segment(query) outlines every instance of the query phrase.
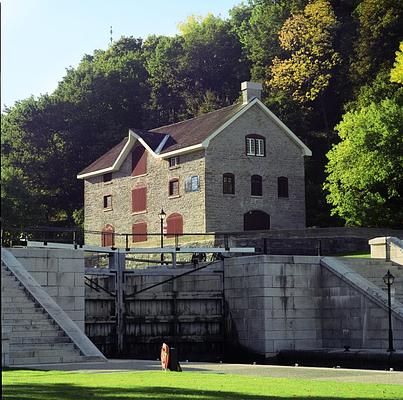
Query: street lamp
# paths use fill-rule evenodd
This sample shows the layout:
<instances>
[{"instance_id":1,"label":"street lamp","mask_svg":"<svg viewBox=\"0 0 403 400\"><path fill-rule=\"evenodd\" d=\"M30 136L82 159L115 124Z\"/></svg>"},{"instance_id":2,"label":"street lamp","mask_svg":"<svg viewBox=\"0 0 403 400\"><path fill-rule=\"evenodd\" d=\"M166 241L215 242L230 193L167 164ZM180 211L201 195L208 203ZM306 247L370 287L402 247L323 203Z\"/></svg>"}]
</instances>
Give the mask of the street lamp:
<instances>
[{"instance_id":1,"label":"street lamp","mask_svg":"<svg viewBox=\"0 0 403 400\"><path fill-rule=\"evenodd\" d=\"M391 285L393 284L394 280L395 277L391 274L389 270L388 270L386 274L383 276L383 280L385 284L388 288L388 302L389 322L389 346L387 351L390 352L394 352L393 343L392 323L391 312Z\"/></svg>"},{"instance_id":2,"label":"street lamp","mask_svg":"<svg viewBox=\"0 0 403 400\"><path fill-rule=\"evenodd\" d=\"M163 224L166 217L166 214L162 208L159 214L160 222L160 232L161 250L163 247ZM161 265L163 264L164 260L164 253L161 253Z\"/></svg>"}]
</instances>

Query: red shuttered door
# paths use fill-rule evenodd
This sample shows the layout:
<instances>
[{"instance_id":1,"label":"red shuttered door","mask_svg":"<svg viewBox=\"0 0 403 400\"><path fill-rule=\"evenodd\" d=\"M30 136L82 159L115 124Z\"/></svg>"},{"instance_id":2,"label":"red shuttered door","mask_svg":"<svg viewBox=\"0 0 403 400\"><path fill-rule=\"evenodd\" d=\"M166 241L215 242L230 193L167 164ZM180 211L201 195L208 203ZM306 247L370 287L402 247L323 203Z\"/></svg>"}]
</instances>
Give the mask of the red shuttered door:
<instances>
[{"instance_id":1,"label":"red shuttered door","mask_svg":"<svg viewBox=\"0 0 403 400\"><path fill-rule=\"evenodd\" d=\"M141 221L134 224L133 223L132 230L133 238L133 242L142 242L147 241L147 223L143 221Z\"/></svg>"},{"instance_id":2,"label":"red shuttered door","mask_svg":"<svg viewBox=\"0 0 403 400\"><path fill-rule=\"evenodd\" d=\"M114 230L113 226L108 224L102 231L101 238L101 245L104 247L110 247L114 246Z\"/></svg>"},{"instance_id":3,"label":"red shuttered door","mask_svg":"<svg viewBox=\"0 0 403 400\"><path fill-rule=\"evenodd\" d=\"M140 187L142 188L137 188L132 190L132 212L137 212L146 211L147 207L147 191L146 187Z\"/></svg>"},{"instance_id":4,"label":"red shuttered door","mask_svg":"<svg viewBox=\"0 0 403 400\"><path fill-rule=\"evenodd\" d=\"M170 215L169 215L167 219L167 237L171 237L175 235L176 234L183 234L183 218L181 214L175 213Z\"/></svg>"}]
</instances>

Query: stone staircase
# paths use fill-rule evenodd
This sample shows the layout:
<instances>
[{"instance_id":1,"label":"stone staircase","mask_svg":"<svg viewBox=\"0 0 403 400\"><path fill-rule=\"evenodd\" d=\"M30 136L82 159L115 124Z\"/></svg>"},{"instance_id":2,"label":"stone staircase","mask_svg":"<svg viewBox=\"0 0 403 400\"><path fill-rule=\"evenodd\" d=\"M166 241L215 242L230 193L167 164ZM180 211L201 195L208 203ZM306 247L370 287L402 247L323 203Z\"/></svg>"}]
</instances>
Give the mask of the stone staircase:
<instances>
[{"instance_id":1,"label":"stone staircase","mask_svg":"<svg viewBox=\"0 0 403 400\"><path fill-rule=\"evenodd\" d=\"M1 318L2 330L8 332L9 340L9 366L36 364L68 362L81 362L88 361L87 357L83 356L71 340L50 317L41 306L36 303L27 293L4 263L2 261L1 272L1 286L2 314Z\"/></svg>"},{"instance_id":2,"label":"stone staircase","mask_svg":"<svg viewBox=\"0 0 403 400\"><path fill-rule=\"evenodd\" d=\"M365 278L386 292L388 287L384 284L383 277L389 269L391 273L395 278L394 283L391 288L392 298L403 304L403 266L383 259L347 258L349 257L336 257L351 269Z\"/></svg>"}]
</instances>

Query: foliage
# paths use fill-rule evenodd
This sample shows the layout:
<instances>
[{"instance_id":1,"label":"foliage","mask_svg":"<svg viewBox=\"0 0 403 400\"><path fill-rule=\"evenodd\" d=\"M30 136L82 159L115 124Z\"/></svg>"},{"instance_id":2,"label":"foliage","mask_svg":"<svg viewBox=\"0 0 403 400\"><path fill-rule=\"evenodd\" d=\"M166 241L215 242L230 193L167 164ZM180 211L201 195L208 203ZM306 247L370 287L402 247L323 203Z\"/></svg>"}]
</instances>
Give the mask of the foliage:
<instances>
[{"instance_id":1,"label":"foliage","mask_svg":"<svg viewBox=\"0 0 403 400\"><path fill-rule=\"evenodd\" d=\"M261 1L249 1L249 7L242 3L230 10L231 21L234 30L237 34L245 50L247 56L251 63L251 71L252 79L257 80L265 80L269 79L269 67L274 57L285 55L279 43L278 34L284 22L292 13L300 10L306 5L307 1L300 0L284 1L267 0Z\"/></svg>"},{"instance_id":2,"label":"foliage","mask_svg":"<svg viewBox=\"0 0 403 400\"><path fill-rule=\"evenodd\" d=\"M281 90L291 94L294 100L301 103L317 99L329 85L333 70L340 63L340 58L333 45L334 33L338 25L336 17L329 2L324 0L318 0L307 5L302 13L296 14L285 21L279 33L280 46L291 54L289 58L285 59L274 58L271 66L272 78L268 83L272 88Z\"/></svg>"},{"instance_id":3,"label":"foliage","mask_svg":"<svg viewBox=\"0 0 403 400\"><path fill-rule=\"evenodd\" d=\"M1 149L2 157L1 197L3 222L15 225L53 224L62 221L64 225L82 224L83 186L76 178L77 173L126 136L128 128L151 128L179 121L232 104L239 98L239 83L250 78L263 82L263 100L314 152L306 164L307 225L327 226L341 223L340 219L332 217L322 189L325 174L326 154L337 139L332 127L341 120L343 111L355 121L351 128L362 120L354 114L370 110L376 130L385 122L388 129L397 128L382 120L380 113L387 111L379 105L384 99L400 105L396 83L402 82L402 43L394 67L391 72L394 54L403 35L403 3L396 0L315 0L250 0L233 7L227 20L209 14L205 17L191 16L179 26L181 33L173 37L151 35L145 39L123 37L104 50L96 50L90 55L85 55L77 67L68 69L55 92L50 95L19 101L2 115ZM378 103L377 114L371 107ZM383 220L369 222L380 225Z\"/></svg>"},{"instance_id":4,"label":"foliage","mask_svg":"<svg viewBox=\"0 0 403 400\"><path fill-rule=\"evenodd\" d=\"M376 103L372 102L368 105L346 113L337 128L341 141L328 154L329 163L326 168L328 175L324 186L329 192L327 198L333 207L332 213L341 216L349 225L368 226L382 226L401 227L403 219L403 201L402 196L403 190L401 177L403 176L403 139L401 133L403 129L403 110L402 93L398 97L386 98Z\"/></svg>"},{"instance_id":5,"label":"foliage","mask_svg":"<svg viewBox=\"0 0 403 400\"><path fill-rule=\"evenodd\" d=\"M191 372L184 372L180 373L155 371L143 372L112 372L108 373L59 371L11 370L2 372L2 386L4 399L29 399L33 400L74 399L80 400L95 399L104 400L123 399L198 399L202 400L219 399L234 399L253 400L265 398L290 400L296 398L304 400L316 400L329 398L340 399L397 399L403 396L403 387L399 385L330 381L324 381L301 379L274 378L262 376L248 376Z\"/></svg>"},{"instance_id":6,"label":"foliage","mask_svg":"<svg viewBox=\"0 0 403 400\"><path fill-rule=\"evenodd\" d=\"M211 92L216 100L216 108L232 104L239 97L239 85L241 81L247 80L249 73L247 66L242 54L242 48L235 33L231 29L230 23L210 14L204 18L191 16L186 22L179 24L183 39L185 75L187 86L185 93L187 107L192 115L196 115L200 112L200 108L204 102L207 92Z\"/></svg>"},{"instance_id":7,"label":"foliage","mask_svg":"<svg viewBox=\"0 0 403 400\"><path fill-rule=\"evenodd\" d=\"M391 71L391 82L394 82L399 83L403 85L403 40L400 44L399 49L396 53L396 60L393 67Z\"/></svg>"},{"instance_id":8,"label":"foliage","mask_svg":"<svg viewBox=\"0 0 403 400\"><path fill-rule=\"evenodd\" d=\"M353 14L356 19L357 27L357 37L353 43L354 53L351 58L352 60L350 72L354 84L359 86L363 84L370 83L381 69L391 69L393 61L395 49L398 48L399 42L403 36L403 2L400 0L361 0Z\"/></svg>"}]
</instances>

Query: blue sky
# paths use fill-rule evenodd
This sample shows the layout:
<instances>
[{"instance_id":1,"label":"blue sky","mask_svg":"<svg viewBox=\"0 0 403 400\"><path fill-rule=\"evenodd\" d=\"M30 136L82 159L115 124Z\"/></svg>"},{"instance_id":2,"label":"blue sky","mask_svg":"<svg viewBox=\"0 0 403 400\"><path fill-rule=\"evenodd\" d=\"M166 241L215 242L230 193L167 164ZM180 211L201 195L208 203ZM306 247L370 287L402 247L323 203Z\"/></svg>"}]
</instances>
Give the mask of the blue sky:
<instances>
[{"instance_id":1,"label":"blue sky","mask_svg":"<svg viewBox=\"0 0 403 400\"><path fill-rule=\"evenodd\" d=\"M107 49L110 37L110 26L112 26L114 41L122 36L146 37L151 34L172 35L178 33L177 24L193 14L206 16L209 11L224 18L228 17L228 10L242 1L240 0L90 0L3 0L1 6L1 105L12 106L16 100L25 99L32 94L36 96L48 92L52 92L64 75L67 67L77 66L84 54L91 54L94 49Z\"/></svg>"}]
</instances>

